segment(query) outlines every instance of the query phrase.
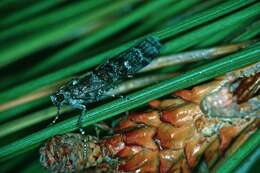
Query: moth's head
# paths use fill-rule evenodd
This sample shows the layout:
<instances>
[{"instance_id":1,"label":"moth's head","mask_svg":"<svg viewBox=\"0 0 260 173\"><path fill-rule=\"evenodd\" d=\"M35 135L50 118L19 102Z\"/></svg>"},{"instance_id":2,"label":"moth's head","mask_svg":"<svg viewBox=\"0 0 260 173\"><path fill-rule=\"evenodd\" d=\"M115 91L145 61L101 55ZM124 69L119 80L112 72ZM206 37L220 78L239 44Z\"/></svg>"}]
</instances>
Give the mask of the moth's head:
<instances>
[{"instance_id":1,"label":"moth's head","mask_svg":"<svg viewBox=\"0 0 260 173\"><path fill-rule=\"evenodd\" d=\"M57 91L57 92L50 96L51 98L52 103L57 107L59 108L60 107L66 104L68 104L68 100L70 99L70 93L65 91L64 89L61 89Z\"/></svg>"},{"instance_id":2,"label":"moth's head","mask_svg":"<svg viewBox=\"0 0 260 173\"><path fill-rule=\"evenodd\" d=\"M75 98L78 94L79 93L78 84L78 79L73 79L58 89L55 93L50 96L53 104L58 108L62 107L64 105L74 105L76 100Z\"/></svg>"}]
</instances>

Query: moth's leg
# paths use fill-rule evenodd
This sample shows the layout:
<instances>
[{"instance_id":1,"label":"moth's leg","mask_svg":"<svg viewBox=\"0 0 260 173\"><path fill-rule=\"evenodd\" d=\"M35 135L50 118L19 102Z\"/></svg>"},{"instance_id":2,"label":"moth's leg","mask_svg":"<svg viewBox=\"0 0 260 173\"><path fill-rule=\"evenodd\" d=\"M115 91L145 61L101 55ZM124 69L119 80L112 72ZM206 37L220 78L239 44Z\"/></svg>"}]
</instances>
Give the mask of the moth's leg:
<instances>
[{"instance_id":1,"label":"moth's leg","mask_svg":"<svg viewBox=\"0 0 260 173\"><path fill-rule=\"evenodd\" d=\"M83 117L85 116L86 110L86 106L84 105L80 105L80 108L78 109L81 109L81 114L79 115L78 122L79 130L82 135L86 134L85 133L85 132L82 125L83 123Z\"/></svg>"},{"instance_id":2,"label":"moth's leg","mask_svg":"<svg viewBox=\"0 0 260 173\"><path fill-rule=\"evenodd\" d=\"M116 94L110 96L114 98L119 98L123 99L128 98L126 96L122 95L114 95Z\"/></svg>"},{"instance_id":3,"label":"moth's leg","mask_svg":"<svg viewBox=\"0 0 260 173\"><path fill-rule=\"evenodd\" d=\"M83 136L85 133L85 132L82 127L82 124L83 118L86 112L86 106L81 103L79 103L79 100L73 100L73 102L71 102L71 104L74 108L79 109L81 110L81 114L79 116L77 124L79 128L79 130Z\"/></svg>"},{"instance_id":4,"label":"moth's leg","mask_svg":"<svg viewBox=\"0 0 260 173\"><path fill-rule=\"evenodd\" d=\"M79 130L82 135L85 135L85 130L84 130L82 125L83 121L83 118L86 112L86 106L82 104L77 104L79 105L74 105L75 108L77 108L81 110L81 114L79 116L77 124L78 124ZM85 137L83 137L83 143L84 147L83 145L84 150L83 148L84 154L83 152L83 157L86 158L88 150L87 152L87 150L88 146L87 148L88 143L87 142L87 138Z\"/></svg>"},{"instance_id":5,"label":"moth's leg","mask_svg":"<svg viewBox=\"0 0 260 173\"><path fill-rule=\"evenodd\" d=\"M129 116L130 112L129 114L129 111L126 111L125 114L127 116Z\"/></svg>"},{"instance_id":6,"label":"moth's leg","mask_svg":"<svg viewBox=\"0 0 260 173\"><path fill-rule=\"evenodd\" d=\"M105 95L107 97L119 98L129 100L129 97L127 96L121 95L117 95L109 93L103 93L103 95ZM129 111L126 111L125 114L126 118L129 114Z\"/></svg>"},{"instance_id":7,"label":"moth's leg","mask_svg":"<svg viewBox=\"0 0 260 173\"><path fill-rule=\"evenodd\" d=\"M100 96L101 94L103 98L112 98L110 97L114 98L118 98L125 99L126 97L126 96L118 94L117 94L114 92L106 91L100 94Z\"/></svg>"},{"instance_id":8,"label":"moth's leg","mask_svg":"<svg viewBox=\"0 0 260 173\"><path fill-rule=\"evenodd\" d=\"M101 93L106 97L108 97L119 98L129 100L129 97L127 96L121 95L117 95L112 93L104 92L105 93ZM126 113L125 111L125 115L128 116L129 114L128 110Z\"/></svg>"},{"instance_id":9,"label":"moth's leg","mask_svg":"<svg viewBox=\"0 0 260 173\"><path fill-rule=\"evenodd\" d=\"M59 117L60 113L60 107L57 107L57 113L55 117L51 123L48 125L50 126L54 124L55 124Z\"/></svg>"},{"instance_id":10,"label":"moth's leg","mask_svg":"<svg viewBox=\"0 0 260 173\"><path fill-rule=\"evenodd\" d=\"M110 156L105 156L104 158L105 162L106 162L116 170L118 167L119 163L119 159L117 157L116 159L114 158L108 157Z\"/></svg>"},{"instance_id":11,"label":"moth's leg","mask_svg":"<svg viewBox=\"0 0 260 173\"><path fill-rule=\"evenodd\" d=\"M114 129L121 123L119 122L125 121L123 120L127 120L127 116L121 116L121 117L116 119L111 122L111 128Z\"/></svg>"},{"instance_id":12,"label":"moth's leg","mask_svg":"<svg viewBox=\"0 0 260 173\"><path fill-rule=\"evenodd\" d=\"M133 78L135 76L132 74L128 74L127 77L129 78Z\"/></svg>"},{"instance_id":13,"label":"moth's leg","mask_svg":"<svg viewBox=\"0 0 260 173\"><path fill-rule=\"evenodd\" d=\"M94 125L94 126L97 138L99 139L100 135L101 130L102 131L105 131L109 133L109 134L113 134L114 130L106 124L104 122L100 122L95 124Z\"/></svg>"},{"instance_id":14,"label":"moth's leg","mask_svg":"<svg viewBox=\"0 0 260 173\"><path fill-rule=\"evenodd\" d=\"M51 125L55 124L59 117L59 115L57 114L50 125Z\"/></svg>"}]
</instances>

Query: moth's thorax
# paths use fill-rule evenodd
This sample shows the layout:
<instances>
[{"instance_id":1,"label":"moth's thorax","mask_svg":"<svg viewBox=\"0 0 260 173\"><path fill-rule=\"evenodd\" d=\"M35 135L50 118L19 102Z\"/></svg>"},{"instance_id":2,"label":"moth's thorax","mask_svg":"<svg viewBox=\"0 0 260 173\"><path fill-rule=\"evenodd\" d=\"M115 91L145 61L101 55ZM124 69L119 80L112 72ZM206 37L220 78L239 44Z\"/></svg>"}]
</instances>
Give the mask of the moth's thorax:
<instances>
[{"instance_id":1,"label":"moth's thorax","mask_svg":"<svg viewBox=\"0 0 260 173\"><path fill-rule=\"evenodd\" d=\"M85 91L87 86L81 85L80 84L78 81L79 80L73 80L68 83L67 83L65 87L63 86L52 95L51 94L51 99L54 105L58 107L62 107L64 105L69 105L73 107L78 108L83 104L90 103L94 101L93 98L95 98L96 95L94 94L93 96L93 92L83 92Z\"/></svg>"}]
</instances>

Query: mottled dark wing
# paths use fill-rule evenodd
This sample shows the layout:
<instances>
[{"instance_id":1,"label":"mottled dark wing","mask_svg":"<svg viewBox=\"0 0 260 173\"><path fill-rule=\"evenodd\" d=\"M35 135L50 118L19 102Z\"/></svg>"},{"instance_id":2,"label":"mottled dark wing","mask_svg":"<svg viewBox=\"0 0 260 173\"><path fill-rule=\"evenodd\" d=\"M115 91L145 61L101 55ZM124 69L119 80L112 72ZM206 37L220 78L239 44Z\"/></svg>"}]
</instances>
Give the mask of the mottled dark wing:
<instances>
[{"instance_id":1,"label":"mottled dark wing","mask_svg":"<svg viewBox=\"0 0 260 173\"><path fill-rule=\"evenodd\" d=\"M159 53L159 49L161 46L157 38L153 37L149 37L132 48L129 49L120 54L116 57L99 66L92 71L80 78L78 83L81 94L79 95L83 98L88 97L99 97L103 93L113 87L124 79L125 79L135 74L140 70L151 62Z\"/></svg>"},{"instance_id":2,"label":"mottled dark wing","mask_svg":"<svg viewBox=\"0 0 260 173\"><path fill-rule=\"evenodd\" d=\"M104 80L103 80L101 76L103 74L96 74L95 71L90 71L92 72L89 72L85 75L79 79L79 85L81 86L82 90L82 92L91 92L99 89L105 86Z\"/></svg>"}]
</instances>

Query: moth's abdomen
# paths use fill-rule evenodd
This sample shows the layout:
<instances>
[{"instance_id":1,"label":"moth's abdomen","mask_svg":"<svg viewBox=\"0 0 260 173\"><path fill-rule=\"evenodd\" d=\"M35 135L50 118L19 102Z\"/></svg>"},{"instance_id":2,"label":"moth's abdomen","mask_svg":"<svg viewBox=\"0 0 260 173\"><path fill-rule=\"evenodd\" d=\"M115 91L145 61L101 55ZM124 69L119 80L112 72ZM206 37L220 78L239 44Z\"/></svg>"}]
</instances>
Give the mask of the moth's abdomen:
<instances>
[{"instance_id":1,"label":"moth's abdomen","mask_svg":"<svg viewBox=\"0 0 260 173\"><path fill-rule=\"evenodd\" d=\"M102 81L102 86L106 86L107 85L118 81L132 75L136 73L151 62L155 57L159 55L159 49L161 46L158 40L154 37L149 37L138 44L132 48L129 49L120 54L116 57L108 61L104 64L94 69L93 74L94 75Z\"/></svg>"},{"instance_id":2,"label":"moth's abdomen","mask_svg":"<svg viewBox=\"0 0 260 173\"><path fill-rule=\"evenodd\" d=\"M140 69L149 64L149 60L144 57L142 52L141 51L141 50L134 48L132 48L126 52L120 55L119 54L118 60L114 59L114 63L113 63L115 68L118 73L121 73L121 77L126 78L127 78L128 75L132 75L140 70Z\"/></svg>"},{"instance_id":3,"label":"moth's abdomen","mask_svg":"<svg viewBox=\"0 0 260 173\"><path fill-rule=\"evenodd\" d=\"M147 57L145 58L150 59L150 61L154 59L155 57L159 55L160 51L161 45L158 39L159 38L153 37L148 37L147 39L140 43L135 47L140 50L141 50L142 53L144 57Z\"/></svg>"},{"instance_id":4,"label":"moth's abdomen","mask_svg":"<svg viewBox=\"0 0 260 173\"><path fill-rule=\"evenodd\" d=\"M129 49L120 54L116 57L110 60L106 63L104 65L100 66L96 69L95 68L96 73L99 72L103 71L102 73L103 75L105 71L109 77L114 81L125 78L136 73L151 62L153 59L159 55L161 45L158 39L154 37L148 37L148 38L142 41L138 44L132 48Z\"/></svg>"}]
</instances>

